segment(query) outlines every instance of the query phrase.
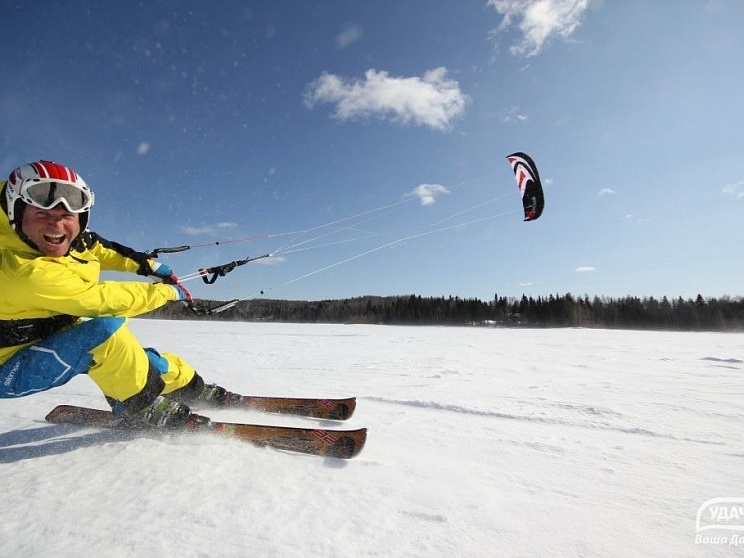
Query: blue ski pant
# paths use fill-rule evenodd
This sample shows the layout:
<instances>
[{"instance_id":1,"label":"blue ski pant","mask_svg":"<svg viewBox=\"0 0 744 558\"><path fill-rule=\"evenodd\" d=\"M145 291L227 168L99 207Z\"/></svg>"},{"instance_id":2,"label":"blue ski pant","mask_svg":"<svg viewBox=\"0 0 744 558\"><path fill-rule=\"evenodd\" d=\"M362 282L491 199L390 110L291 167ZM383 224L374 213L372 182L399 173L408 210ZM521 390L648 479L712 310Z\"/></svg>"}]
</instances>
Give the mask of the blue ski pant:
<instances>
[{"instance_id":1,"label":"blue ski pant","mask_svg":"<svg viewBox=\"0 0 744 558\"><path fill-rule=\"evenodd\" d=\"M168 393L187 385L195 375L194 369L179 357L170 353L161 354L151 348L143 348L127 326L128 318L102 317L79 322L74 326L31 344L19 350L0 366L0 398L12 398L25 396L63 385L79 374L87 374L98 386L105 395L117 401L123 401L140 393L146 386L150 369L157 371L165 385L162 393Z\"/></svg>"}]
</instances>

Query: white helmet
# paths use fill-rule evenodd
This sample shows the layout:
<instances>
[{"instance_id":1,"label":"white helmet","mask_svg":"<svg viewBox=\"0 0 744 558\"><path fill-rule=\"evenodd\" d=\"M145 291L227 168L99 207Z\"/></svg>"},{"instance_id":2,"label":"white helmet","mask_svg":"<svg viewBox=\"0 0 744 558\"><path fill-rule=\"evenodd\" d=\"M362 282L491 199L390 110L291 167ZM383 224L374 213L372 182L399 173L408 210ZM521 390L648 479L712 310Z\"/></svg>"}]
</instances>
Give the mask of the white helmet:
<instances>
[{"instance_id":1,"label":"white helmet","mask_svg":"<svg viewBox=\"0 0 744 558\"><path fill-rule=\"evenodd\" d=\"M9 176L5 190L6 212L12 227L19 231L25 203L42 209L51 209L61 203L70 212L79 214L81 231L86 229L89 219L89 211L94 202L94 195L83 179L70 168L54 162L41 160L16 168Z\"/></svg>"}]
</instances>

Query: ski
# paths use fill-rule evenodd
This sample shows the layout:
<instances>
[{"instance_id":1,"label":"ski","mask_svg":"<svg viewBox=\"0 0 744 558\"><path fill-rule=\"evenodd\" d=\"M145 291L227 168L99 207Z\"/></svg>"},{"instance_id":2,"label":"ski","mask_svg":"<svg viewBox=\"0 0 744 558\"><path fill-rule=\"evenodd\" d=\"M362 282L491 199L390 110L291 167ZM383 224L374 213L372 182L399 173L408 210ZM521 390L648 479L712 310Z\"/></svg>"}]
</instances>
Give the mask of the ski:
<instances>
[{"instance_id":1,"label":"ski","mask_svg":"<svg viewBox=\"0 0 744 558\"><path fill-rule=\"evenodd\" d=\"M348 420L352 415L356 406L356 398L329 399L315 398L295 398L254 396L242 395L228 392L226 401L222 408L239 408L256 411L274 413L297 415L323 419L338 420Z\"/></svg>"},{"instance_id":2,"label":"ski","mask_svg":"<svg viewBox=\"0 0 744 558\"><path fill-rule=\"evenodd\" d=\"M366 441L367 429L345 430L332 430L275 426L223 422L207 420L204 424L183 428L189 431L213 433L243 440L261 447L267 446L276 449L344 459L351 459L360 453ZM45 418L47 422L101 428L132 429L124 425L109 411L69 405L58 405Z\"/></svg>"}]
</instances>

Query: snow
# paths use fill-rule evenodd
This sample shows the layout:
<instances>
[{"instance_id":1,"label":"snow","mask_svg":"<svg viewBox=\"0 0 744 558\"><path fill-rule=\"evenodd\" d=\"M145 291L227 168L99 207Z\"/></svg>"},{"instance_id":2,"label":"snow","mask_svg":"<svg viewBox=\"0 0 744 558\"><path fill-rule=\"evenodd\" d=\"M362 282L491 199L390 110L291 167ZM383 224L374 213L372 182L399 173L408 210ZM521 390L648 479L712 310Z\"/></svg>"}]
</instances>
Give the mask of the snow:
<instances>
[{"instance_id":1,"label":"snow","mask_svg":"<svg viewBox=\"0 0 744 558\"><path fill-rule=\"evenodd\" d=\"M212 411L214 419L288 425L369 427L368 445L357 459L345 461L282 452L227 439L191 434L137 436L47 423L42 419L55 404L68 403L106 408L105 401L88 377L78 377L66 386L26 398L0 401L0 474L4 487L0 509L0 553L4 556L180 556L187 557L426 556L733 556L743 551L727 544L696 543L696 514L708 499L744 497L743 362L741 335L729 334L555 329L551 330L200 322L133 320L130 326L144 344L183 355L207 379L248 395L358 397L357 413L346 423L235 411ZM707 531L708 535L734 536L734 531Z\"/></svg>"}]
</instances>

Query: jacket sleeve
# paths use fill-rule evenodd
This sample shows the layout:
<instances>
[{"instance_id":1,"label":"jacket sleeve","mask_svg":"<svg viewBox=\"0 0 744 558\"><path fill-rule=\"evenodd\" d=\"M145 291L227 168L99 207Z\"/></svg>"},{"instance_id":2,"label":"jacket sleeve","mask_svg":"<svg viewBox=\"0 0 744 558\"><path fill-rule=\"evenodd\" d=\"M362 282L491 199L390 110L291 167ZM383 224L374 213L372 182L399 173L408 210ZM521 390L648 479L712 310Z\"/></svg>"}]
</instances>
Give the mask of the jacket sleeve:
<instances>
[{"instance_id":1,"label":"jacket sleeve","mask_svg":"<svg viewBox=\"0 0 744 558\"><path fill-rule=\"evenodd\" d=\"M102 270L130 272L142 275L148 275L151 271L150 267L151 261L144 252L139 252L129 247L123 245L116 242L110 241L93 232L86 232L83 240L85 249L92 253L100 262Z\"/></svg>"},{"instance_id":2,"label":"jacket sleeve","mask_svg":"<svg viewBox=\"0 0 744 558\"><path fill-rule=\"evenodd\" d=\"M88 262L84 273L79 273L55 259L38 258L27 270L25 280L16 281L16 295L26 308L35 308L43 312L60 313L83 317L117 316L132 317L148 312L178 298L177 291L170 285L135 281L127 282L107 281L97 282L98 271L87 266L98 267L98 262Z\"/></svg>"}]
</instances>

